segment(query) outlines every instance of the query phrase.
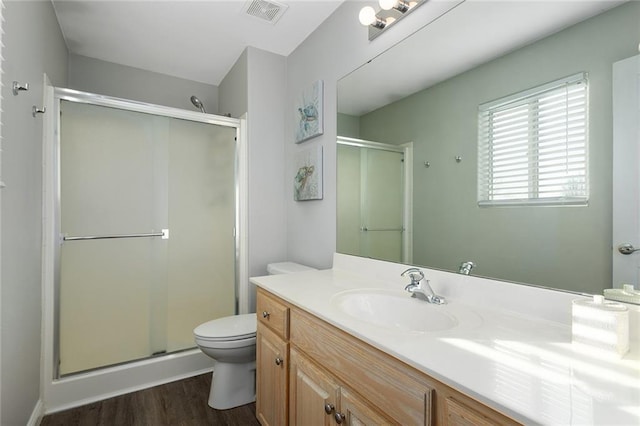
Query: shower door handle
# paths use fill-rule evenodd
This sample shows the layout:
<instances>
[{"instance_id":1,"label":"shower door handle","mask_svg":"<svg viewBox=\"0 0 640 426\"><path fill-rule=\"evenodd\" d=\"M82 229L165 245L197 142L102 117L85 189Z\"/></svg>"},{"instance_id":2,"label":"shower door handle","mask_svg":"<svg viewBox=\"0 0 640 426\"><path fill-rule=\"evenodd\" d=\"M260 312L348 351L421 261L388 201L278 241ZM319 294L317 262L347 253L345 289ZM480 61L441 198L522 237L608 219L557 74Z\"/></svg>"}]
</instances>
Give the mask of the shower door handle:
<instances>
[{"instance_id":1,"label":"shower door handle","mask_svg":"<svg viewBox=\"0 0 640 426\"><path fill-rule=\"evenodd\" d=\"M162 229L161 232L153 233L126 234L113 235L93 236L63 236L61 241L75 241L90 240L109 239L132 238L162 237L162 239L169 239L169 229Z\"/></svg>"}]
</instances>

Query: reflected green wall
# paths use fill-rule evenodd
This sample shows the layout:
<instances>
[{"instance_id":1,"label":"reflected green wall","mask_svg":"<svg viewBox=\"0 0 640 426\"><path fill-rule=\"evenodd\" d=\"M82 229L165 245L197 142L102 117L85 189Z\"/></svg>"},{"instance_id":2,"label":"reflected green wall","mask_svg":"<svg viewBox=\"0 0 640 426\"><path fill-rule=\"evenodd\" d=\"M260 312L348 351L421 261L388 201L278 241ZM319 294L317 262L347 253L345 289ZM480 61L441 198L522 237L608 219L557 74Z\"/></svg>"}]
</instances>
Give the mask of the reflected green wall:
<instances>
[{"instance_id":1,"label":"reflected green wall","mask_svg":"<svg viewBox=\"0 0 640 426\"><path fill-rule=\"evenodd\" d=\"M640 37L640 2L631 2L390 105L360 117L359 138L388 143L414 142L414 263L453 270L463 261L471 260L477 263L475 274L565 289L601 293L603 288L611 287L612 122L611 111L612 63L637 54ZM573 74L582 71L589 72L590 114L589 139L590 199L587 207L519 207L479 208L476 201L477 127L477 108L479 104ZM453 159L459 154L463 159L460 164ZM425 160L432 165L424 168Z\"/></svg>"},{"instance_id":2,"label":"reflected green wall","mask_svg":"<svg viewBox=\"0 0 640 426\"><path fill-rule=\"evenodd\" d=\"M355 116L339 113L337 115L337 134L340 136L354 138L360 138L360 118Z\"/></svg>"}]
</instances>

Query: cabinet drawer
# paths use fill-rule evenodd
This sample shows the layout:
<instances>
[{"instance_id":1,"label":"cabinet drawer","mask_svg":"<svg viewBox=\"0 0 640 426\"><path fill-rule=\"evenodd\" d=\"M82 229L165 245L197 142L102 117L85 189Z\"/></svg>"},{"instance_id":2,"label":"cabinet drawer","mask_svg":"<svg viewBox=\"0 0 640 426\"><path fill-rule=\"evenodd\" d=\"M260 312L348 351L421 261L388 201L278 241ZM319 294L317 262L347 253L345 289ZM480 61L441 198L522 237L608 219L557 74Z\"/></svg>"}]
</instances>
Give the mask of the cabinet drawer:
<instances>
[{"instance_id":1,"label":"cabinet drawer","mask_svg":"<svg viewBox=\"0 0 640 426\"><path fill-rule=\"evenodd\" d=\"M275 332L281 337L288 340L289 334L289 309L286 305L270 296L265 291L258 287L257 293L256 314L259 322L265 325Z\"/></svg>"},{"instance_id":2,"label":"cabinet drawer","mask_svg":"<svg viewBox=\"0 0 640 426\"><path fill-rule=\"evenodd\" d=\"M422 380L420 374L400 361L381 352L305 312L293 309L291 313L291 330L290 343L318 362L339 380L363 396L380 412L393 419L393 423L404 425L424 425L428 426L432 424L432 401L433 389Z\"/></svg>"}]
</instances>

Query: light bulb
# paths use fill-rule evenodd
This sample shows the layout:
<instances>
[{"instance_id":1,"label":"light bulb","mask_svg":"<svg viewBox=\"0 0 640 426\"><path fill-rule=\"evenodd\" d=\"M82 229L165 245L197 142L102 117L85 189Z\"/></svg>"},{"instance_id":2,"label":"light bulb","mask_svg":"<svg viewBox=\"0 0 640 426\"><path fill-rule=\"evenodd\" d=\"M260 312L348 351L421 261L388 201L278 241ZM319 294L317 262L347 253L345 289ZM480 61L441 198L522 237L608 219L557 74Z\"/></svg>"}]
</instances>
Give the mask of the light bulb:
<instances>
[{"instance_id":1,"label":"light bulb","mask_svg":"<svg viewBox=\"0 0 640 426\"><path fill-rule=\"evenodd\" d=\"M397 2L397 0L379 0L379 4L382 9L385 10L390 10L396 6Z\"/></svg>"},{"instance_id":2,"label":"light bulb","mask_svg":"<svg viewBox=\"0 0 640 426\"><path fill-rule=\"evenodd\" d=\"M359 14L359 20L361 24L367 26L373 24L377 19L375 10L370 6L366 6L361 9L361 10Z\"/></svg>"}]
</instances>

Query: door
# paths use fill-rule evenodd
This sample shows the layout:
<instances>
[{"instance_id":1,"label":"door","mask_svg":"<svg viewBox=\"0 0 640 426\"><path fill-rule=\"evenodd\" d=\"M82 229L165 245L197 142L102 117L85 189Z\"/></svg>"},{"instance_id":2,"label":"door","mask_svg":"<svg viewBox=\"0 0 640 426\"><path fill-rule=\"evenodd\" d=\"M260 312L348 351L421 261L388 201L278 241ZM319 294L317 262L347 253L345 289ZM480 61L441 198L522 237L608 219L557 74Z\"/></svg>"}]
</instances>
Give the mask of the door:
<instances>
[{"instance_id":1,"label":"door","mask_svg":"<svg viewBox=\"0 0 640 426\"><path fill-rule=\"evenodd\" d=\"M342 386L340 398L341 410L336 416L336 421L344 424L348 426L367 426L390 425L395 423L380 414L364 401L347 389Z\"/></svg>"},{"instance_id":2,"label":"door","mask_svg":"<svg viewBox=\"0 0 640 426\"><path fill-rule=\"evenodd\" d=\"M390 261L409 263L411 261L410 222L410 209L408 205L410 181L406 168L404 153L405 148L384 144L339 138L338 145L337 179L338 183L337 200L337 252Z\"/></svg>"},{"instance_id":3,"label":"door","mask_svg":"<svg viewBox=\"0 0 640 426\"><path fill-rule=\"evenodd\" d=\"M192 330L204 321L235 314L235 170L236 132L233 128L90 104L61 100L59 155L59 209L61 240L59 251L58 303L59 375L71 374L195 347Z\"/></svg>"},{"instance_id":4,"label":"door","mask_svg":"<svg viewBox=\"0 0 640 426\"><path fill-rule=\"evenodd\" d=\"M361 149L361 165L362 203L361 215L362 219L361 236L361 248L363 256L385 260L399 262L403 261L402 242L404 230L403 220L404 196L403 190L404 170L404 153L372 149Z\"/></svg>"},{"instance_id":5,"label":"door","mask_svg":"<svg viewBox=\"0 0 640 426\"><path fill-rule=\"evenodd\" d=\"M256 355L257 380L256 385L256 416L263 426L278 426L285 425L287 420L288 398L288 343L260 323L258 324Z\"/></svg>"},{"instance_id":6,"label":"door","mask_svg":"<svg viewBox=\"0 0 640 426\"><path fill-rule=\"evenodd\" d=\"M290 360L290 393L291 397L290 404L290 424L294 425L317 426L329 426L334 424L335 407L339 407L339 385L323 372L317 366L293 349L291 349Z\"/></svg>"},{"instance_id":7,"label":"door","mask_svg":"<svg viewBox=\"0 0 640 426\"><path fill-rule=\"evenodd\" d=\"M613 231L613 271L612 288L621 288L623 284L632 284L638 290L640 275L640 252L632 252L640 247L640 84L640 55L614 63L613 68ZM624 245L622 250L623 254L619 248Z\"/></svg>"}]
</instances>

